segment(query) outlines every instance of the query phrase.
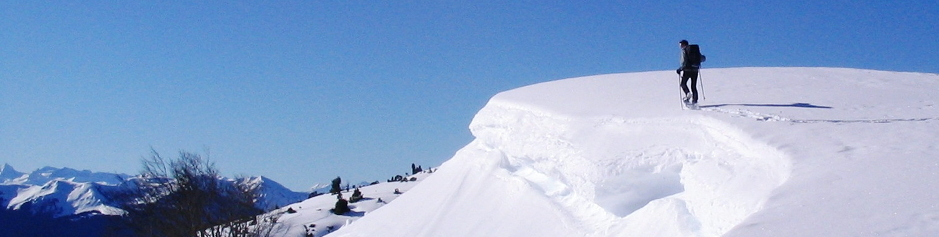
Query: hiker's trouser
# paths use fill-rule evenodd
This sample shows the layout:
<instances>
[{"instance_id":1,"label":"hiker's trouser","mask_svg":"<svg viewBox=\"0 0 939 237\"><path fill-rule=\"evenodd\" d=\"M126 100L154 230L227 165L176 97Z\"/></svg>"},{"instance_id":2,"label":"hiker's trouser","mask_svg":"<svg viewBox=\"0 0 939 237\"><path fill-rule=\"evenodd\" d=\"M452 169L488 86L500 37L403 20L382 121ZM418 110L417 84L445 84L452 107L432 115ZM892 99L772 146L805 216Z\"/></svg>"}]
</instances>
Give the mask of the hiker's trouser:
<instances>
[{"instance_id":1,"label":"hiker's trouser","mask_svg":"<svg viewBox=\"0 0 939 237\"><path fill-rule=\"evenodd\" d=\"M688 82L690 78L690 82L691 102L693 103L697 103L698 99L697 83L698 71L696 70L683 70L680 83L681 88L683 92L687 95L689 92Z\"/></svg>"}]
</instances>

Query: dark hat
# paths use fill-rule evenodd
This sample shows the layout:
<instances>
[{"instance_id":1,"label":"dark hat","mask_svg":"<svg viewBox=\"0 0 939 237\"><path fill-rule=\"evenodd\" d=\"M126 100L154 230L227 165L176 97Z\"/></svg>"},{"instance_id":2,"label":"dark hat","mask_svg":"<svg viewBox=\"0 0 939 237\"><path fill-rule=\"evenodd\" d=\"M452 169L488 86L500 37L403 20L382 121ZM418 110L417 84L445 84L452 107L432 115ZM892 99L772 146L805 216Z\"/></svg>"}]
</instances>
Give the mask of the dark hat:
<instances>
[{"instance_id":1,"label":"dark hat","mask_svg":"<svg viewBox=\"0 0 939 237\"><path fill-rule=\"evenodd\" d=\"M679 43L683 45L686 45L690 43L686 40L681 40Z\"/></svg>"}]
</instances>

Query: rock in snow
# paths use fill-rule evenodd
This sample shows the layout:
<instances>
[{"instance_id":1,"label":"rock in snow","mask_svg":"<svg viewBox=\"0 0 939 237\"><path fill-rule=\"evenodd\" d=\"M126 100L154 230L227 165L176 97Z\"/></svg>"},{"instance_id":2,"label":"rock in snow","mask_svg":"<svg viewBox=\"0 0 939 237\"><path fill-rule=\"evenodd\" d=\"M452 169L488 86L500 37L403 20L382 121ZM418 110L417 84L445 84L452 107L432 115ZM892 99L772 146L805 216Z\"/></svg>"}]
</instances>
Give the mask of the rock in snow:
<instances>
[{"instance_id":1,"label":"rock in snow","mask_svg":"<svg viewBox=\"0 0 939 237\"><path fill-rule=\"evenodd\" d=\"M346 237L359 236L661 236L930 236L939 232L939 163L939 108L939 75L836 68L730 68L702 70L704 97L700 110L681 110L677 76L671 71L613 74L552 81L507 91L494 96L469 125L476 139L443 164L437 172L389 204L329 235Z\"/></svg>"}]
</instances>

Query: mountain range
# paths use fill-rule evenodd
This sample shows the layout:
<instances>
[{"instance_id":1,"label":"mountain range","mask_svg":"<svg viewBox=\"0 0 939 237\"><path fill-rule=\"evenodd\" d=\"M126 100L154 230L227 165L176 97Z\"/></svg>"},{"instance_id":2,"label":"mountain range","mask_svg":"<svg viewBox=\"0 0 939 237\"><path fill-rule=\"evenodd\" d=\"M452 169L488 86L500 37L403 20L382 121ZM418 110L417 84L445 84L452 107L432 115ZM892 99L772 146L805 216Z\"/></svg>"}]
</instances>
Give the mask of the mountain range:
<instances>
[{"instance_id":1,"label":"mountain range","mask_svg":"<svg viewBox=\"0 0 939 237\"><path fill-rule=\"evenodd\" d=\"M115 207L104 192L116 190L123 179L134 179L131 175L97 172L64 168L44 167L28 173L19 172L9 165L5 163L0 172L0 205L8 210L19 210L25 205L31 207L44 207L55 217L64 217L78 215L120 215L123 211ZM263 210L270 210L306 199L308 193L295 192L288 189L278 183L263 176L234 179L219 177L223 182L242 183L258 188L260 194L256 206Z\"/></svg>"}]
</instances>

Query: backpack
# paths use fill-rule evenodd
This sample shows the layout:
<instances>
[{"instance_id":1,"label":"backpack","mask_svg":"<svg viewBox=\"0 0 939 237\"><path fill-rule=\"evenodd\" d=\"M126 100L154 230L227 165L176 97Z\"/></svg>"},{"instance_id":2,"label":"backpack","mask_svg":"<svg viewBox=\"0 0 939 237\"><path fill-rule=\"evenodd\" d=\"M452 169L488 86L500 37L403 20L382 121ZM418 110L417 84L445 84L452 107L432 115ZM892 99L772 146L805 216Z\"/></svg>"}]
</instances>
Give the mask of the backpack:
<instances>
[{"instance_id":1,"label":"backpack","mask_svg":"<svg viewBox=\"0 0 939 237\"><path fill-rule=\"evenodd\" d=\"M700 53L700 50L698 45L696 44L692 44L687 46L686 55L685 53L685 58L687 65L693 67L698 68L702 62L706 61L706 57Z\"/></svg>"}]
</instances>

